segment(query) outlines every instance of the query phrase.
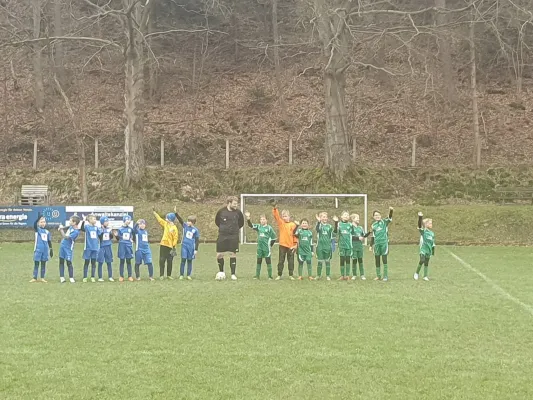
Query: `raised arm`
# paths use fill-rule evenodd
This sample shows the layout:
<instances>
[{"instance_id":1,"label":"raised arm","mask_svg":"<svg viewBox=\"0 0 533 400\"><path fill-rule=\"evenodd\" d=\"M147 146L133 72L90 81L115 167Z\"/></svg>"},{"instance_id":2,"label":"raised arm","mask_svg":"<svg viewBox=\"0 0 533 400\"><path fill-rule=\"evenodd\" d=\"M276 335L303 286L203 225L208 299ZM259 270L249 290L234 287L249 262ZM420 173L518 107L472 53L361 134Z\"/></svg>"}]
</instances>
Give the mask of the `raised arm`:
<instances>
[{"instance_id":1,"label":"raised arm","mask_svg":"<svg viewBox=\"0 0 533 400\"><path fill-rule=\"evenodd\" d=\"M177 211L175 211L176 218L180 224L182 226L183 226L185 222L184 222L183 218L179 215Z\"/></svg>"},{"instance_id":2,"label":"raised arm","mask_svg":"<svg viewBox=\"0 0 533 400\"><path fill-rule=\"evenodd\" d=\"M165 226L166 222L154 209L153 212L154 215L158 223L163 227Z\"/></svg>"},{"instance_id":3,"label":"raised arm","mask_svg":"<svg viewBox=\"0 0 533 400\"><path fill-rule=\"evenodd\" d=\"M35 221L33 226L36 233L38 230L38 225L40 218L41 220L42 215L39 211L37 217L37 219Z\"/></svg>"},{"instance_id":4,"label":"raised arm","mask_svg":"<svg viewBox=\"0 0 533 400\"><path fill-rule=\"evenodd\" d=\"M393 217L393 211L394 211L393 207L389 207L389 215L388 217L391 221Z\"/></svg>"},{"instance_id":5,"label":"raised arm","mask_svg":"<svg viewBox=\"0 0 533 400\"><path fill-rule=\"evenodd\" d=\"M278 225L278 226L282 226L284 222L281 218L278 208L275 206L274 205L273 212L273 216L275 220Z\"/></svg>"},{"instance_id":6,"label":"raised arm","mask_svg":"<svg viewBox=\"0 0 533 400\"><path fill-rule=\"evenodd\" d=\"M418 228L420 229L422 228L423 216L422 212L419 212L418 215Z\"/></svg>"}]
</instances>

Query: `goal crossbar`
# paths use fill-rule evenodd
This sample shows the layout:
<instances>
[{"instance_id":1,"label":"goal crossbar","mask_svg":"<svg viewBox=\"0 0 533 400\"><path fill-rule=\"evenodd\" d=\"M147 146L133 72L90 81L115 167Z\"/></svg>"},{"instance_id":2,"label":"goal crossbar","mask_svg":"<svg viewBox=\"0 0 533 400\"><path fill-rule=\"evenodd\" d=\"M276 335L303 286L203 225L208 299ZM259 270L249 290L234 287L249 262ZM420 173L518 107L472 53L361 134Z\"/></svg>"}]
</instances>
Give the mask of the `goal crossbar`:
<instances>
[{"instance_id":1,"label":"goal crossbar","mask_svg":"<svg viewBox=\"0 0 533 400\"><path fill-rule=\"evenodd\" d=\"M241 194L240 199L240 204L242 212L245 212L245 198L278 198L282 197L301 198L330 198L335 199L336 208L338 208L338 198L362 198L364 202L364 227L365 231L368 231L368 199L367 194L265 194ZM242 227L240 234L241 244L246 244L245 227Z\"/></svg>"}]
</instances>

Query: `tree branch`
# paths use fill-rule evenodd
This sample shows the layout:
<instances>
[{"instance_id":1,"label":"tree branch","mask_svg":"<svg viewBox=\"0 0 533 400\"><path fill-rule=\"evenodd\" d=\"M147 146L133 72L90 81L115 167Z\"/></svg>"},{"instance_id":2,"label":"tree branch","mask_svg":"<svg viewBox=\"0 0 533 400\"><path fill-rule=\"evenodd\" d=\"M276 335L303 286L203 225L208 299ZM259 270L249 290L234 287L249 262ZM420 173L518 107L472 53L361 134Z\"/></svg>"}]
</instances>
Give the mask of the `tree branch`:
<instances>
[{"instance_id":1,"label":"tree branch","mask_svg":"<svg viewBox=\"0 0 533 400\"><path fill-rule=\"evenodd\" d=\"M117 48L122 49L122 46L115 42L103 39L87 37L74 37L64 36L60 37L56 36L52 36L50 37L45 37L41 38L29 39L20 41L5 43L1 45L0 44L0 48L9 47L14 47L25 44L46 41L46 42L51 41L61 40L74 41L86 41L95 42L100 44L112 46Z\"/></svg>"}]
</instances>

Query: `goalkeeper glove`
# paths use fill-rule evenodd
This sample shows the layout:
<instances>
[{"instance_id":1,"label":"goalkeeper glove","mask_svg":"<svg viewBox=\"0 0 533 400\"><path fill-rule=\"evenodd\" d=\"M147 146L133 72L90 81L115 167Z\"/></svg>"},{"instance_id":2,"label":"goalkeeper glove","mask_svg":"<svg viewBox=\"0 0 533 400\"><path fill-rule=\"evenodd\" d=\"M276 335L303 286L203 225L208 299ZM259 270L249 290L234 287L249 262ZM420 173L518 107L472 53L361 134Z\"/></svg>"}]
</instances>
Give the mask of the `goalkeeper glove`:
<instances>
[{"instance_id":1,"label":"goalkeeper glove","mask_svg":"<svg viewBox=\"0 0 533 400\"><path fill-rule=\"evenodd\" d=\"M172 249L171 253L170 251L170 256L172 257L176 257L177 253L175 249Z\"/></svg>"},{"instance_id":2,"label":"goalkeeper glove","mask_svg":"<svg viewBox=\"0 0 533 400\"><path fill-rule=\"evenodd\" d=\"M53 258L54 253L52 248L51 250L50 248L50 258Z\"/></svg>"}]
</instances>

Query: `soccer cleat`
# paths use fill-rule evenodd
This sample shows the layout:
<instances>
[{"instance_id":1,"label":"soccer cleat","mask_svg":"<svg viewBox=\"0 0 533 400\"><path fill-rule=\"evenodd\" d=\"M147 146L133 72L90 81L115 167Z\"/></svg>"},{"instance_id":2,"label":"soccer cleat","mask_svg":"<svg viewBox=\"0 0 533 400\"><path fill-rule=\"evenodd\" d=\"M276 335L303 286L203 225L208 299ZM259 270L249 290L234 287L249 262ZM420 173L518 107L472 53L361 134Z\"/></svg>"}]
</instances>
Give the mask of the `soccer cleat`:
<instances>
[{"instance_id":1,"label":"soccer cleat","mask_svg":"<svg viewBox=\"0 0 533 400\"><path fill-rule=\"evenodd\" d=\"M414 273L414 277L413 275L414 280L419 280L419 274L418 273Z\"/></svg>"},{"instance_id":2,"label":"soccer cleat","mask_svg":"<svg viewBox=\"0 0 533 400\"><path fill-rule=\"evenodd\" d=\"M366 278L363 274L361 277L361 280L365 281L366 279Z\"/></svg>"},{"instance_id":3,"label":"soccer cleat","mask_svg":"<svg viewBox=\"0 0 533 400\"><path fill-rule=\"evenodd\" d=\"M290 275L292 276L289 276L289 279L292 281L297 280L293 277L295 276Z\"/></svg>"},{"instance_id":4,"label":"soccer cleat","mask_svg":"<svg viewBox=\"0 0 533 400\"><path fill-rule=\"evenodd\" d=\"M425 281L429 281L429 279L427 276L422 279Z\"/></svg>"},{"instance_id":5,"label":"soccer cleat","mask_svg":"<svg viewBox=\"0 0 533 400\"><path fill-rule=\"evenodd\" d=\"M141 281L141 278L139 277L135 279L138 281Z\"/></svg>"},{"instance_id":6,"label":"soccer cleat","mask_svg":"<svg viewBox=\"0 0 533 400\"><path fill-rule=\"evenodd\" d=\"M308 278L309 281L313 281L316 279L314 277L310 276Z\"/></svg>"},{"instance_id":7,"label":"soccer cleat","mask_svg":"<svg viewBox=\"0 0 533 400\"><path fill-rule=\"evenodd\" d=\"M192 277L191 276L187 276L187 280L192 281Z\"/></svg>"},{"instance_id":8,"label":"soccer cleat","mask_svg":"<svg viewBox=\"0 0 533 400\"><path fill-rule=\"evenodd\" d=\"M83 278L82 282L85 283L89 282L88 281L88 278Z\"/></svg>"},{"instance_id":9,"label":"soccer cleat","mask_svg":"<svg viewBox=\"0 0 533 400\"><path fill-rule=\"evenodd\" d=\"M378 277L374 278L374 281L380 281L381 279L381 277Z\"/></svg>"},{"instance_id":10,"label":"soccer cleat","mask_svg":"<svg viewBox=\"0 0 533 400\"><path fill-rule=\"evenodd\" d=\"M316 281L321 280L321 276L317 276L313 279Z\"/></svg>"},{"instance_id":11,"label":"soccer cleat","mask_svg":"<svg viewBox=\"0 0 533 400\"><path fill-rule=\"evenodd\" d=\"M301 276L300 275L297 279L301 281L302 279L303 281L303 277Z\"/></svg>"},{"instance_id":12,"label":"soccer cleat","mask_svg":"<svg viewBox=\"0 0 533 400\"><path fill-rule=\"evenodd\" d=\"M342 276L337 280L339 281L343 281L346 279L344 278L346 277Z\"/></svg>"},{"instance_id":13,"label":"soccer cleat","mask_svg":"<svg viewBox=\"0 0 533 400\"><path fill-rule=\"evenodd\" d=\"M281 280L282 279L281 276L278 276L274 279L277 281Z\"/></svg>"},{"instance_id":14,"label":"soccer cleat","mask_svg":"<svg viewBox=\"0 0 533 400\"><path fill-rule=\"evenodd\" d=\"M151 277L148 279L152 282L156 280L152 277Z\"/></svg>"},{"instance_id":15,"label":"soccer cleat","mask_svg":"<svg viewBox=\"0 0 533 400\"><path fill-rule=\"evenodd\" d=\"M98 281L99 282L104 282L104 279L103 278L99 278Z\"/></svg>"},{"instance_id":16,"label":"soccer cleat","mask_svg":"<svg viewBox=\"0 0 533 400\"><path fill-rule=\"evenodd\" d=\"M128 277L128 281L133 282L134 281L133 277Z\"/></svg>"},{"instance_id":17,"label":"soccer cleat","mask_svg":"<svg viewBox=\"0 0 533 400\"><path fill-rule=\"evenodd\" d=\"M108 282L114 282L114 280L111 276L108 280L110 281Z\"/></svg>"},{"instance_id":18,"label":"soccer cleat","mask_svg":"<svg viewBox=\"0 0 533 400\"><path fill-rule=\"evenodd\" d=\"M179 280L184 280L184 276L182 275L180 275L179 278Z\"/></svg>"},{"instance_id":19,"label":"soccer cleat","mask_svg":"<svg viewBox=\"0 0 533 400\"><path fill-rule=\"evenodd\" d=\"M67 280L63 277L60 278L60 283L65 283L66 281Z\"/></svg>"},{"instance_id":20,"label":"soccer cleat","mask_svg":"<svg viewBox=\"0 0 533 400\"><path fill-rule=\"evenodd\" d=\"M331 277L329 276L327 276L326 279L327 281L331 281Z\"/></svg>"},{"instance_id":21,"label":"soccer cleat","mask_svg":"<svg viewBox=\"0 0 533 400\"><path fill-rule=\"evenodd\" d=\"M353 275L355 276L352 276L351 280L356 280L357 278L357 276Z\"/></svg>"},{"instance_id":22,"label":"soccer cleat","mask_svg":"<svg viewBox=\"0 0 533 400\"><path fill-rule=\"evenodd\" d=\"M41 278L40 282L44 283L48 283L47 280L46 280L43 278Z\"/></svg>"},{"instance_id":23,"label":"soccer cleat","mask_svg":"<svg viewBox=\"0 0 533 400\"><path fill-rule=\"evenodd\" d=\"M73 278L68 279L70 280L70 283L75 283L75 279Z\"/></svg>"},{"instance_id":24,"label":"soccer cleat","mask_svg":"<svg viewBox=\"0 0 533 400\"><path fill-rule=\"evenodd\" d=\"M96 282L96 279L93 277L91 277L91 282L94 283Z\"/></svg>"},{"instance_id":25,"label":"soccer cleat","mask_svg":"<svg viewBox=\"0 0 533 400\"><path fill-rule=\"evenodd\" d=\"M28 282L33 283L38 282L36 278L34 278Z\"/></svg>"},{"instance_id":26,"label":"soccer cleat","mask_svg":"<svg viewBox=\"0 0 533 400\"><path fill-rule=\"evenodd\" d=\"M383 282L387 282L388 281L388 277L384 276L386 277L383 277Z\"/></svg>"},{"instance_id":27,"label":"soccer cleat","mask_svg":"<svg viewBox=\"0 0 533 400\"><path fill-rule=\"evenodd\" d=\"M268 280L273 280L273 277L268 277Z\"/></svg>"},{"instance_id":28,"label":"soccer cleat","mask_svg":"<svg viewBox=\"0 0 533 400\"><path fill-rule=\"evenodd\" d=\"M258 276L254 276L253 279L254 280L259 280L259 277Z\"/></svg>"},{"instance_id":29,"label":"soccer cleat","mask_svg":"<svg viewBox=\"0 0 533 400\"><path fill-rule=\"evenodd\" d=\"M124 282L124 277L120 277L119 280L119 282Z\"/></svg>"},{"instance_id":30,"label":"soccer cleat","mask_svg":"<svg viewBox=\"0 0 533 400\"><path fill-rule=\"evenodd\" d=\"M231 280L236 281L238 279L236 275L234 274L231 275Z\"/></svg>"},{"instance_id":31,"label":"soccer cleat","mask_svg":"<svg viewBox=\"0 0 533 400\"><path fill-rule=\"evenodd\" d=\"M175 279L171 276L167 276L167 279L169 280L173 280Z\"/></svg>"}]
</instances>

